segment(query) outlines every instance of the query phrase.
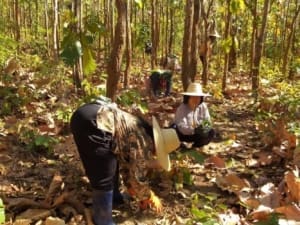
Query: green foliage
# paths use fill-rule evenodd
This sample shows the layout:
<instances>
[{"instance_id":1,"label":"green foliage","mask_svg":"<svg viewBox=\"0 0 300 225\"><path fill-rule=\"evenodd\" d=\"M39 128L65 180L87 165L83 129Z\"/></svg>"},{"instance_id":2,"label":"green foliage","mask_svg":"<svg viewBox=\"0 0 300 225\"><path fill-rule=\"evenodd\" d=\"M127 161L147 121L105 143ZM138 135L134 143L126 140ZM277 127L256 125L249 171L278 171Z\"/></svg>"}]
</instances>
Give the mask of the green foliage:
<instances>
[{"instance_id":1,"label":"green foliage","mask_svg":"<svg viewBox=\"0 0 300 225\"><path fill-rule=\"evenodd\" d=\"M217 218L218 214L226 210L226 206L224 204L220 203L217 201L218 197L217 194L213 193L208 193L204 194L200 193L196 193L192 195L191 204L192 204L191 209L191 213L193 217L192 220L194 222L201 222L201 224L204 224L209 225L207 224L217 225L219 224Z\"/></svg>"},{"instance_id":2,"label":"green foliage","mask_svg":"<svg viewBox=\"0 0 300 225\"><path fill-rule=\"evenodd\" d=\"M206 158L206 156L205 155L201 153L196 150L193 149L193 150L186 151L185 153L182 153L189 156L193 158L196 162L196 163L203 164Z\"/></svg>"},{"instance_id":3,"label":"green foliage","mask_svg":"<svg viewBox=\"0 0 300 225\"><path fill-rule=\"evenodd\" d=\"M1 198L0 199L0 224L4 223L5 221L5 210L3 202Z\"/></svg>"},{"instance_id":4,"label":"green foliage","mask_svg":"<svg viewBox=\"0 0 300 225\"><path fill-rule=\"evenodd\" d=\"M93 73L96 69L97 66L96 61L95 61L93 56L92 53L91 49L85 48L83 51L83 66L84 64L83 70L84 74L89 74Z\"/></svg>"},{"instance_id":5,"label":"green foliage","mask_svg":"<svg viewBox=\"0 0 300 225\"><path fill-rule=\"evenodd\" d=\"M228 54L230 51L230 50L232 43L232 38L230 37L226 38L228 39L224 39L220 41L220 45L221 47L224 51L224 52Z\"/></svg>"},{"instance_id":6,"label":"green foliage","mask_svg":"<svg viewBox=\"0 0 300 225\"><path fill-rule=\"evenodd\" d=\"M17 111L25 104L29 101L29 96L28 96L25 94L22 95L23 89L25 88L24 86L20 86L17 88L7 86L9 87L1 87L0 90L0 101L1 105L0 112L0 116L10 115L15 112L19 112Z\"/></svg>"},{"instance_id":7,"label":"green foliage","mask_svg":"<svg viewBox=\"0 0 300 225\"><path fill-rule=\"evenodd\" d=\"M137 37L135 43L135 47L136 45L139 49L144 50L144 45L147 41L151 40L151 36L150 35L151 29L149 24L145 23L139 23L141 24L137 24L137 26L132 28L137 31Z\"/></svg>"},{"instance_id":8,"label":"green foliage","mask_svg":"<svg viewBox=\"0 0 300 225\"><path fill-rule=\"evenodd\" d=\"M89 102L98 97L98 96L105 95L106 90L105 89L105 88L98 87L91 83L86 79L85 78L82 82L82 85L85 95L83 99L83 102Z\"/></svg>"},{"instance_id":9,"label":"green foliage","mask_svg":"<svg viewBox=\"0 0 300 225\"><path fill-rule=\"evenodd\" d=\"M71 66L75 65L76 61L82 56L83 70L84 74L88 75L94 72L96 68L96 62L93 56L92 50L93 48L93 44L96 39L98 35L104 35L106 32L104 26L100 22L96 15L92 15L88 16L84 21L85 22L84 27L87 29L77 32L75 28L77 23L76 19L72 13L66 15L66 20L64 32L64 37L62 43L61 42L62 47L62 51L60 55L62 59L67 65Z\"/></svg>"},{"instance_id":10,"label":"green foliage","mask_svg":"<svg viewBox=\"0 0 300 225\"><path fill-rule=\"evenodd\" d=\"M73 110L71 110L73 109L69 106L64 105L66 106L59 108L56 112L56 117L58 121L62 121L62 122L67 124L67 122L68 124L72 115Z\"/></svg>"},{"instance_id":11,"label":"green foliage","mask_svg":"<svg viewBox=\"0 0 300 225\"><path fill-rule=\"evenodd\" d=\"M230 11L233 13L237 13L244 10L245 9L245 5L243 0L231 0L230 3Z\"/></svg>"},{"instance_id":12,"label":"green foliage","mask_svg":"<svg viewBox=\"0 0 300 225\"><path fill-rule=\"evenodd\" d=\"M144 101L143 103L139 90L133 89L129 90L125 90L122 92L120 94L117 98L117 103L124 106L132 106L134 103L138 109L139 108L140 111L144 113L145 112L148 110L147 105Z\"/></svg>"},{"instance_id":13,"label":"green foliage","mask_svg":"<svg viewBox=\"0 0 300 225\"><path fill-rule=\"evenodd\" d=\"M253 223L255 224L253 225L279 225L279 214L277 213L271 213L266 220L261 221Z\"/></svg>"},{"instance_id":14,"label":"green foliage","mask_svg":"<svg viewBox=\"0 0 300 225\"><path fill-rule=\"evenodd\" d=\"M22 127L21 130L19 138L21 142L25 145L27 150L32 152L43 153L51 154L53 150L53 147L59 142L57 138L52 137L48 135L44 135L40 134L37 130L31 127Z\"/></svg>"},{"instance_id":15,"label":"green foliage","mask_svg":"<svg viewBox=\"0 0 300 225\"><path fill-rule=\"evenodd\" d=\"M4 65L5 61L12 56L16 54L16 50L18 45L18 43L6 35L4 35L0 33L0 44L1 42L0 49L0 65Z\"/></svg>"},{"instance_id":16,"label":"green foliage","mask_svg":"<svg viewBox=\"0 0 300 225\"><path fill-rule=\"evenodd\" d=\"M135 0L136 6L137 4L140 9L143 7L143 0Z\"/></svg>"}]
</instances>

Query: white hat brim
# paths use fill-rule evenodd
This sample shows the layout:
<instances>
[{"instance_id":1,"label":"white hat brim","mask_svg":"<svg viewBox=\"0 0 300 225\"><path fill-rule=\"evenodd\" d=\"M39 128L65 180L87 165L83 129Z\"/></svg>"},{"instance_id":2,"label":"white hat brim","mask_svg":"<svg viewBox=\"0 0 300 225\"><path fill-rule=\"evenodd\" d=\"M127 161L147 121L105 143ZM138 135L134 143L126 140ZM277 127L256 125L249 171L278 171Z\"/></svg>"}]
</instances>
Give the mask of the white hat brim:
<instances>
[{"instance_id":1,"label":"white hat brim","mask_svg":"<svg viewBox=\"0 0 300 225\"><path fill-rule=\"evenodd\" d=\"M156 152L157 158L162 168L166 170L167 171L169 171L171 167L169 156L164 150L164 144L163 135L160 127L155 117L152 117L154 140Z\"/></svg>"},{"instance_id":2,"label":"white hat brim","mask_svg":"<svg viewBox=\"0 0 300 225\"><path fill-rule=\"evenodd\" d=\"M177 135L175 130L170 128L171 129L161 129L155 117L153 115L152 120L153 130L156 153L157 159L159 163L164 170L169 171L171 170L171 165L169 155L170 152L175 150L179 147L180 143L180 142Z\"/></svg>"}]
</instances>

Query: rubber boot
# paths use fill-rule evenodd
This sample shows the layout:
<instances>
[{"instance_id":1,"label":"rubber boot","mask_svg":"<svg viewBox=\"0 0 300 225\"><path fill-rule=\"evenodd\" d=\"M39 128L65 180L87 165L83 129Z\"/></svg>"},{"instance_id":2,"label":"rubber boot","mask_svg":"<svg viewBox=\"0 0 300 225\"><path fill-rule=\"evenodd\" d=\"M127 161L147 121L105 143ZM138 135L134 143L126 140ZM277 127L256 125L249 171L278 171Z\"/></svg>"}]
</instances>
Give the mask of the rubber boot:
<instances>
[{"instance_id":1,"label":"rubber boot","mask_svg":"<svg viewBox=\"0 0 300 225\"><path fill-rule=\"evenodd\" d=\"M93 221L95 225L115 225L115 224L112 219L112 205L113 191L103 191L95 190L97 191L93 191Z\"/></svg>"}]
</instances>

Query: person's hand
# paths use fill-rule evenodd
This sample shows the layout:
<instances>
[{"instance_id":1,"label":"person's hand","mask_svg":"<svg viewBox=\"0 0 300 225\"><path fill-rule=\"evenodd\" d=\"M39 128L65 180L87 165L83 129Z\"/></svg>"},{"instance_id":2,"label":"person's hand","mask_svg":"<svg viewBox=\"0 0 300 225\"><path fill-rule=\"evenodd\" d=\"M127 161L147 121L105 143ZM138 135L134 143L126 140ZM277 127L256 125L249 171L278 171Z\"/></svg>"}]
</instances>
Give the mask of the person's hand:
<instances>
[{"instance_id":1,"label":"person's hand","mask_svg":"<svg viewBox=\"0 0 300 225\"><path fill-rule=\"evenodd\" d=\"M163 207L161 202L159 198L151 191L150 190L150 195L149 199L142 200L140 203L140 207L141 209L145 209L149 207L158 213L160 213L161 212Z\"/></svg>"}]
</instances>

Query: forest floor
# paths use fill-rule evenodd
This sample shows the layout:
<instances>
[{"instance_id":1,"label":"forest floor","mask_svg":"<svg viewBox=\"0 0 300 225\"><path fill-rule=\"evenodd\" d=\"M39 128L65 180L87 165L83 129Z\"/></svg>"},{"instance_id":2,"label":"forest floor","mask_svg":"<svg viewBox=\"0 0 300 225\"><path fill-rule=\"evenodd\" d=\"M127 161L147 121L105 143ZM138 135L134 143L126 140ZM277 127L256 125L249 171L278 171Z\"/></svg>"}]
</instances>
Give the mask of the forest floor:
<instances>
[{"instance_id":1,"label":"forest floor","mask_svg":"<svg viewBox=\"0 0 300 225\"><path fill-rule=\"evenodd\" d=\"M269 202L276 202L274 207L278 207L278 197L274 193L280 192L285 172L291 169L289 164L282 158L268 150L256 126L254 109L250 94L249 85L245 84L242 89L232 90L228 96L222 100L211 98L207 100L213 120L214 127L218 133L217 138L208 145L200 149L191 149L183 147L171 154L173 169L170 173L158 172L151 174L153 189L163 202L164 209L161 214L154 214L151 209L141 210L135 209L128 203L114 207L113 214L116 223L122 225L144 224L149 225L159 224L163 225L182 224L252 224L255 218L259 219L262 214L251 214L263 201L256 196L263 196ZM67 129L61 135L63 141L55 147L54 152L49 155L26 151L16 142L17 138L12 135L0 135L0 173L1 177L0 194L5 204L7 224L90 224L91 190L87 179L84 174L71 134ZM182 100L182 96L176 92L169 97L154 99L147 98L150 109L147 116L156 115L162 127L168 124L172 119L175 110ZM11 118L6 118L5 128L8 129L14 123Z\"/></svg>"}]
</instances>

